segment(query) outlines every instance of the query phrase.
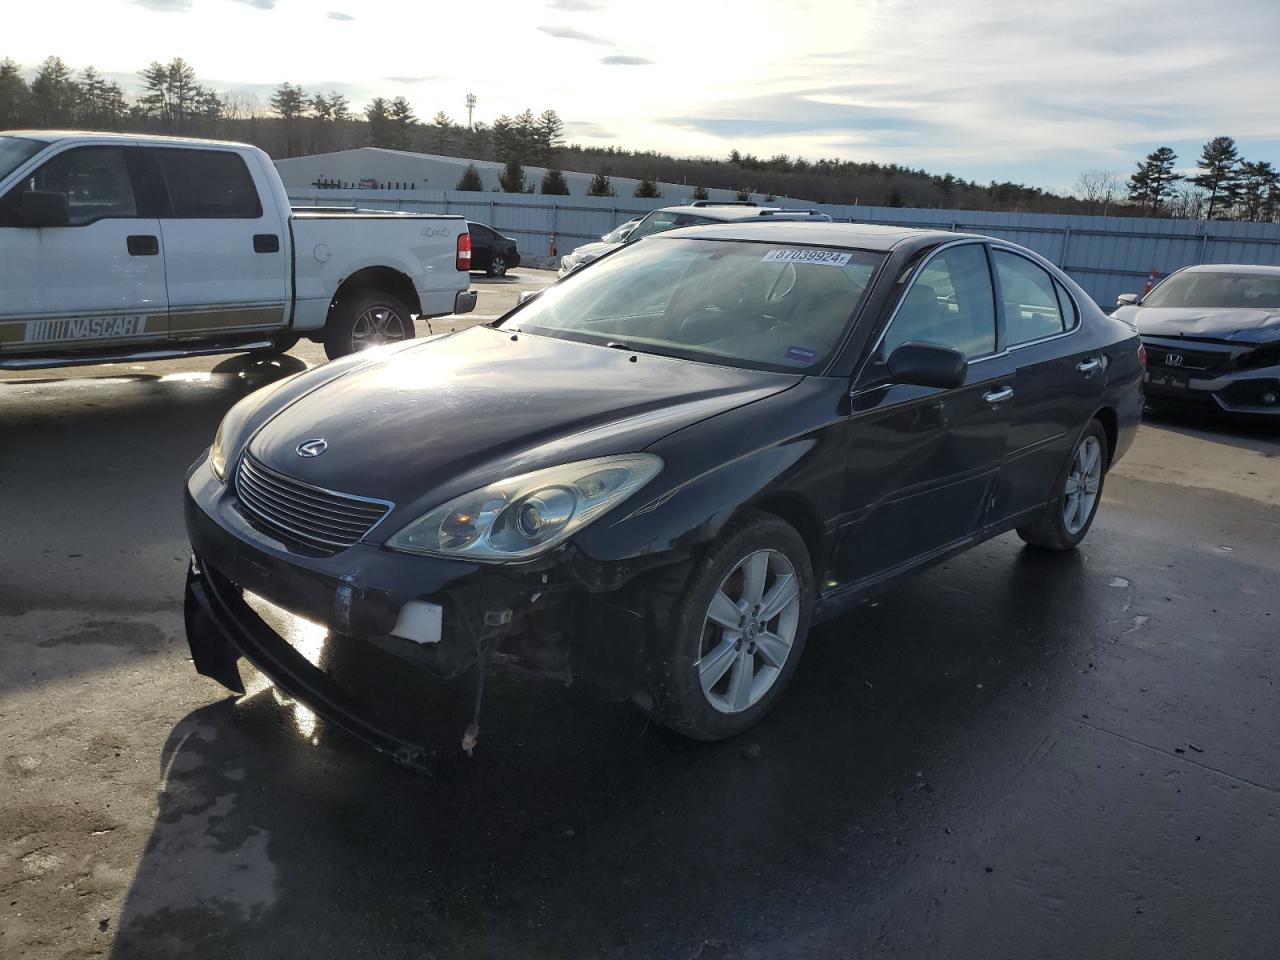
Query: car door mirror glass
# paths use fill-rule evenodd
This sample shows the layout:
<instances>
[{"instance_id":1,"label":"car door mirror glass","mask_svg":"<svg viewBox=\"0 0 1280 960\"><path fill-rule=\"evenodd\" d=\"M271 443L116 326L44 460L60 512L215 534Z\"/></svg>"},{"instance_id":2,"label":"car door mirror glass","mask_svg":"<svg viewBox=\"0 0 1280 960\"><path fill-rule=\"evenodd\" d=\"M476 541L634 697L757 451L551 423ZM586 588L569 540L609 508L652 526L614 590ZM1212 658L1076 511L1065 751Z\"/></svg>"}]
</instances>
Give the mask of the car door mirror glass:
<instances>
[{"instance_id":1,"label":"car door mirror glass","mask_svg":"<svg viewBox=\"0 0 1280 960\"><path fill-rule=\"evenodd\" d=\"M949 389L960 387L964 384L967 372L967 361L964 355L956 350L938 345L916 342L908 342L897 347L890 355L886 363L888 374L893 381L902 384Z\"/></svg>"},{"instance_id":2,"label":"car door mirror glass","mask_svg":"<svg viewBox=\"0 0 1280 960\"><path fill-rule=\"evenodd\" d=\"M56 227L69 225L70 214L67 194L53 191L25 191L22 195L22 212L27 224L33 227Z\"/></svg>"}]
</instances>

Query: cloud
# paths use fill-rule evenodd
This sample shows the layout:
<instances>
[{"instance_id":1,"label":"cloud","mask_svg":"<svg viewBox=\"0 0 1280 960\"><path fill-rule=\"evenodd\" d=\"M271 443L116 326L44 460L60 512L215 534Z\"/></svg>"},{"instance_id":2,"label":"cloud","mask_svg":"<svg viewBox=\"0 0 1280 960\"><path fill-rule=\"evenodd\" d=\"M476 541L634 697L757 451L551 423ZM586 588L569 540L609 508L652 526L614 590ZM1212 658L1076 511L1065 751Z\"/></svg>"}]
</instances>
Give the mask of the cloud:
<instances>
[{"instance_id":1,"label":"cloud","mask_svg":"<svg viewBox=\"0 0 1280 960\"><path fill-rule=\"evenodd\" d=\"M161 12L182 12L191 9L191 0L135 0L136 4L150 10Z\"/></svg>"},{"instance_id":2,"label":"cloud","mask_svg":"<svg viewBox=\"0 0 1280 960\"><path fill-rule=\"evenodd\" d=\"M234 0L237 2L263 10L272 10L275 6L277 0Z\"/></svg>"},{"instance_id":3,"label":"cloud","mask_svg":"<svg viewBox=\"0 0 1280 960\"><path fill-rule=\"evenodd\" d=\"M600 59L600 63L604 65L622 65L627 66L650 65L653 61L639 56L621 55L609 55Z\"/></svg>"},{"instance_id":4,"label":"cloud","mask_svg":"<svg viewBox=\"0 0 1280 960\"><path fill-rule=\"evenodd\" d=\"M574 40L597 45L612 46L612 42L605 38L568 27L543 25L537 27L538 30L550 36L561 39Z\"/></svg>"},{"instance_id":5,"label":"cloud","mask_svg":"<svg viewBox=\"0 0 1280 960\"><path fill-rule=\"evenodd\" d=\"M565 123L566 136L577 136L595 139L617 139L618 134L594 122L584 121L569 121Z\"/></svg>"},{"instance_id":6,"label":"cloud","mask_svg":"<svg viewBox=\"0 0 1280 960\"><path fill-rule=\"evenodd\" d=\"M389 76L385 78L389 81L401 84L413 84L424 83L440 79L440 75L424 75L422 76Z\"/></svg>"},{"instance_id":7,"label":"cloud","mask_svg":"<svg viewBox=\"0 0 1280 960\"><path fill-rule=\"evenodd\" d=\"M339 11L329 11L326 15L328 19L339 21L347 22L356 20L356 17Z\"/></svg>"},{"instance_id":8,"label":"cloud","mask_svg":"<svg viewBox=\"0 0 1280 960\"><path fill-rule=\"evenodd\" d=\"M603 0L552 0L548 4L550 8L573 12L596 12L602 10L604 6Z\"/></svg>"}]
</instances>

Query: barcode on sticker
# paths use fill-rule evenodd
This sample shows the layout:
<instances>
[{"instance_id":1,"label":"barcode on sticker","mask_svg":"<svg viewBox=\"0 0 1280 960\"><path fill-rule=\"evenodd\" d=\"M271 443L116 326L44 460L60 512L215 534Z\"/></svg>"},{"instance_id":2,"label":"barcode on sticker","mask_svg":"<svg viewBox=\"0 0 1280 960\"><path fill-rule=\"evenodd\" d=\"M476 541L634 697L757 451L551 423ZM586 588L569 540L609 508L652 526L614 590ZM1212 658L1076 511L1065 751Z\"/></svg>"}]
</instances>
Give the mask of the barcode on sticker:
<instances>
[{"instance_id":1,"label":"barcode on sticker","mask_svg":"<svg viewBox=\"0 0 1280 960\"><path fill-rule=\"evenodd\" d=\"M851 258L851 253L828 250L810 249L772 249L767 252L763 258L763 262L774 262L844 266L848 264Z\"/></svg>"}]
</instances>

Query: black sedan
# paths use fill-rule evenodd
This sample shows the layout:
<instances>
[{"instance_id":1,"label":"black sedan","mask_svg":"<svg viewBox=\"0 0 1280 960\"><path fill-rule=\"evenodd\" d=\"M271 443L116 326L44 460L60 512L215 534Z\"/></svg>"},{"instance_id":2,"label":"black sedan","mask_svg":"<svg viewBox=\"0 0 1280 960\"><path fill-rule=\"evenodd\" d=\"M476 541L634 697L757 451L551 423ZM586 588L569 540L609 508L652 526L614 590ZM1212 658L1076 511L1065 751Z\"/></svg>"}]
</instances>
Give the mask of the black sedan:
<instances>
[{"instance_id":1,"label":"black sedan","mask_svg":"<svg viewBox=\"0 0 1280 960\"><path fill-rule=\"evenodd\" d=\"M472 246L471 255L472 269L476 271L482 270L489 276L505 276L508 271L519 266L520 258L516 241L499 233L489 226L469 221L468 226Z\"/></svg>"},{"instance_id":2,"label":"black sedan","mask_svg":"<svg viewBox=\"0 0 1280 960\"><path fill-rule=\"evenodd\" d=\"M1143 339L1148 359L1147 399L1238 414L1280 417L1280 266L1214 264L1189 267L1172 273L1144 298L1124 294L1113 315L1136 326Z\"/></svg>"},{"instance_id":3,"label":"black sedan","mask_svg":"<svg viewBox=\"0 0 1280 960\"><path fill-rule=\"evenodd\" d=\"M236 660L243 655L295 697L410 764L426 756L413 731L386 725L376 707L405 696L419 709L431 699L397 692L409 677L474 685L477 697L487 670L507 667L584 685L609 697L632 700L661 722L696 739L728 738L759 720L784 692L813 625L848 610L907 575L1011 529L1035 547L1070 551L1091 529L1107 471L1130 445L1142 408L1140 343L1132 327L1105 315L1065 274L1024 248L976 236L849 224L708 225L634 243L548 288L490 326L348 357L279 382L234 406L186 480L186 517L194 554L186 591L188 636L196 669L241 692ZM325 651L298 652L270 627L245 593L328 629Z\"/></svg>"}]
</instances>

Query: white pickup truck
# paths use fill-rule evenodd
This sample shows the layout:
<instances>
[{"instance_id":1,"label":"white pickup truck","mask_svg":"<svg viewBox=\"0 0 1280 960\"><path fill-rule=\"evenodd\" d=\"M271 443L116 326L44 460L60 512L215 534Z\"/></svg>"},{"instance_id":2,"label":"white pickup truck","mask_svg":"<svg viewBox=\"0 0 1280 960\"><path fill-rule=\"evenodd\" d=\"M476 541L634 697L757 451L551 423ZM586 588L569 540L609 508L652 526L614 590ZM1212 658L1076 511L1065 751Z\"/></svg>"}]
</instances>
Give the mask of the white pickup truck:
<instances>
[{"instance_id":1,"label":"white pickup truck","mask_svg":"<svg viewBox=\"0 0 1280 960\"><path fill-rule=\"evenodd\" d=\"M274 165L262 150L243 144L147 136L19 131L0 133L0 368L41 367L229 352L282 352L303 336L323 343L330 359L371 345L414 337L413 316L429 317L473 311L477 293L469 291L470 243L467 222L458 216L292 208Z\"/></svg>"}]
</instances>

